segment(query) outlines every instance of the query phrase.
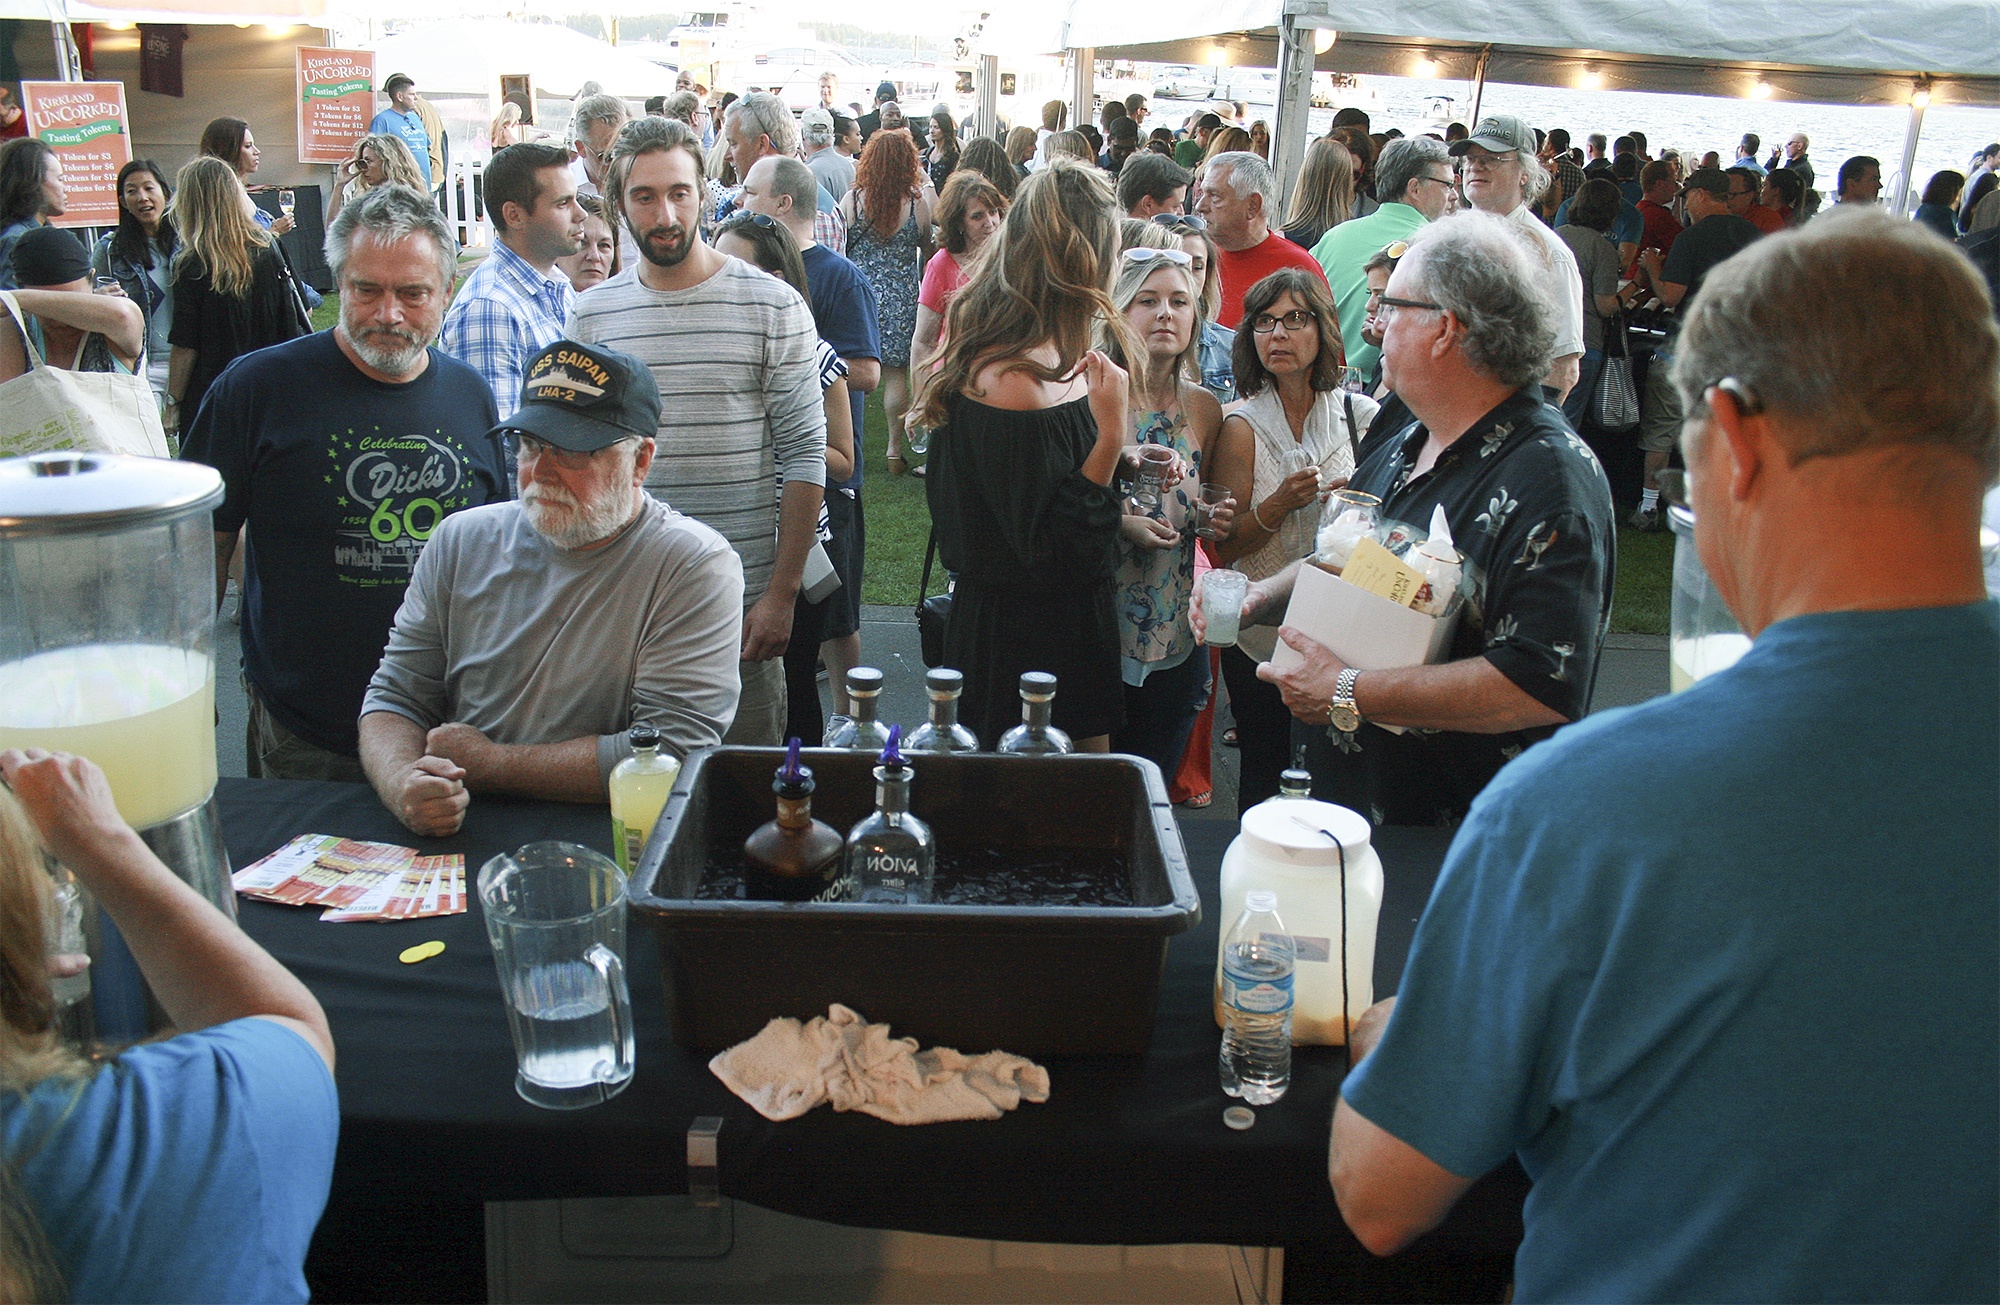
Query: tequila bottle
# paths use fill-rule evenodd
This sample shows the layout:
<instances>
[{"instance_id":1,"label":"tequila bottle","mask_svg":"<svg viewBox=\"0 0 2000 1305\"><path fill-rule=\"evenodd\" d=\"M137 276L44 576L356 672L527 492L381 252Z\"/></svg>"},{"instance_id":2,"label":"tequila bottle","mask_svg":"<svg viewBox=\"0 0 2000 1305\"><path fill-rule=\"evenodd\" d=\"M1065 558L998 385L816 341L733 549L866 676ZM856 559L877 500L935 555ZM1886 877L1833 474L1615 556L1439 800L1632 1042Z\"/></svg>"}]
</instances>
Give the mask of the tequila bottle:
<instances>
[{"instance_id":1,"label":"tequila bottle","mask_svg":"<svg viewBox=\"0 0 2000 1305\"><path fill-rule=\"evenodd\" d=\"M816 787L812 771L800 761L800 739L791 738L785 761L774 774L773 790L777 801L777 816L751 833L743 845L751 895L760 899L798 901L819 898L833 888L839 876L843 841L836 831L811 815L811 797Z\"/></svg>"},{"instance_id":2,"label":"tequila bottle","mask_svg":"<svg viewBox=\"0 0 2000 1305\"><path fill-rule=\"evenodd\" d=\"M879 669L868 667L852 667L846 673L846 688L853 716L836 716L829 721L824 738L824 747L879 753L889 740L889 728L877 719L877 711L884 680L883 674Z\"/></svg>"},{"instance_id":3,"label":"tequila bottle","mask_svg":"<svg viewBox=\"0 0 2000 1305\"><path fill-rule=\"evenodd\" d=\"M913 753L965 753L979 751L978 740L969 729L958 723L958 705L963 687L963 674L955 669L937 667L926 674L926 688L929 699L929 720L911 734L906 750Z\"/></svg>"},{"instance_id":4,"label":"tequila bottle","mask_svg":"<svg viewBox=\"0 0 2000 1305\"><path fill-rule=\"evenodd\" d=\"M1036 756L1069 754L1074 750L1068 734L1050 724L1053 700L1057 689L1057 677L1047 672L1027 672L1020 677L1020 693L1023 704L1023 724L1008 731L1001 740L997 751L1003 754Z\"/></svg>"},{"instance_id":5,"label":"tequila bottle","mask_svg":"<svg viewBox=\"0 0 2000 1305\"><path fill-rule=\"evenodd\" d=\"M934 850L928 826L908 813L909 789L912 771L900 750L900 726L891 726L889 741L874 772L877 783L877 810L854 827L847 838L845 856L846 876L855 886L858 899L865 903L924 903L930 901L934 871Z\"/></svg>"}]
</instances>

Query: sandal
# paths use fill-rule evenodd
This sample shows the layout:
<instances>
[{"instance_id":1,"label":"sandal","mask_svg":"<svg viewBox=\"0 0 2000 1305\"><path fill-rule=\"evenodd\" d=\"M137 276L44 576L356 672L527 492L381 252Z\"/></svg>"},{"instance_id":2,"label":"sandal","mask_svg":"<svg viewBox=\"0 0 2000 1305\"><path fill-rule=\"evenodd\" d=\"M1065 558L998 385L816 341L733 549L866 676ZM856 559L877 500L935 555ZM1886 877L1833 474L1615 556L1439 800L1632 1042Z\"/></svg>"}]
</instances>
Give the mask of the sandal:
<instances>
[{"instance_id":1,"label":"sandal","mask_svg":"<svg viewBox=\"0 0 2000 1305\"><path fill-rule=\"evenodd\" d=\"M911 469L911 474L918 478L924 478L927 473L927 464L920 464Z\"/></svg>"},{"instance_id":2,"label":"sandal","mask_svg":"<svg viewBox=\"0 0 2000 1305\"><path fill-rule=\"evenodd\" d=\"M1240 747L1240 740L1237 728L1233 726L1224 730L1221 736L1221 742L1225 747Z\"/></svg>"},{"instance_id":3,"label":"sandal","mask_svg":"<svg viewBox=\"0 0 2000 1305\"><path fill-rule=\"evenodd\" d=\"M1192 795L1180 805L1190 809L1204 809L1209 807L1214 799L1212 790Z\"/></svg>"}]
</instances>

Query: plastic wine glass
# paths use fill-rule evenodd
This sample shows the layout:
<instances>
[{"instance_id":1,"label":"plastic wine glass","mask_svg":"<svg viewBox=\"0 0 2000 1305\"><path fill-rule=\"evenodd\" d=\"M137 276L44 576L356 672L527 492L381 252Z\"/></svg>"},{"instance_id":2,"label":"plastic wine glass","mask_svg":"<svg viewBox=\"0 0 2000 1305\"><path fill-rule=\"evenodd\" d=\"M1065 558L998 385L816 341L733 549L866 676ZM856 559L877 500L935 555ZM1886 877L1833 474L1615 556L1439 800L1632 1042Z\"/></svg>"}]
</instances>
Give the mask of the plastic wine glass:
<instances>
[{"instance_id":1,"label":"plastic wine glass","mask_svg":"<svg viewBox=\"0 0 2000 1305\"><path fill-rule=\"evenodd\" d=\"M283 188L278 192L279 205L284 216L290 219L294 214L296 203L295 191L290 188Z\"/></svg>"}]
</instances>

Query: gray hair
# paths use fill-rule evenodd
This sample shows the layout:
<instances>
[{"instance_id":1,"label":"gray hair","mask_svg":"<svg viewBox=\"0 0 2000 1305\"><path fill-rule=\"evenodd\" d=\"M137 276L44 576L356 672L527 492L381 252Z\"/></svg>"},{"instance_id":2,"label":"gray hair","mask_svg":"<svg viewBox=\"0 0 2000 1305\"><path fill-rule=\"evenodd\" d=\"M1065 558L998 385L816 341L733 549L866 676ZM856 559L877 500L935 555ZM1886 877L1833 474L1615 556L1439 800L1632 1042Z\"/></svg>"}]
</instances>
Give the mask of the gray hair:
<instances>
[{"instance_id":1,"label":"gray hair","mask_svg":"<svg viewBox=\"0 0 2000 1305\"><path fill-rule=\"evenodd\" d=\"M790 196L793 202L793 212L809 222L816 213L819 184L811 169L796 159L782 156L773 159L771 194Z\"/></svg>"},{"instance_id":2,"label":"gray hair","mask_svg":"<svg viewBox=\"0 0 2000 1305\"><path fill-rule=\"evenodd\" d=\"M380 244L391 244L418 234L429 236L435 246L441 289L448 294L456 275L458 246L448 224L429 195L406 186L384 183L343 204L326 231L323 251L337 285L341 283L356 234L365 234Z\"/></svg>"},{"instance_id":3,"label":"gray hair","mask_svg":"<svg viewBox=\"0 0 2000 1305\"><path fill-rule=\"evenodd\" d=\"M600 122L610 124L614 129L625 123L630 115L623 101L614 96L603 94L593 94L577 102L570 124L571 141L586 142L589 126Z\"/></svg>"},{"instance_id":4,"label":"gray hair","mask_svg":"<svg viewBox=\"0 0 2000 1305\"><path fill-rule=\"evenodd\" d=\"M1249 151L1231 151L1223 153L1208 161L1206 175L1213 177L1220 171L1229 185L1241 195L1254 192L1262 196L1264 217L1274 225L1278 220L1277 205L1278 200L1276 179L1268 163L1261 157Z\"/></svg>"},{"instance_id":5,"label":"gray hair","mask_svg":"<svg viewBox=\"0 0 2000 1305\"><path fill-rule=\"evenodd\" d=\"M1469 210L1428 224L1409 238L1410 250L1400 267L1416 275L1421 295L1453 314L1465 332L1461 348L1469 365L1509 388L1520 388L1542 379L1551 364L1556 335L1550 307L1539 284L1540 254L1511 223Z\"/></svg>"},{"instance_id":6,"label":"gray hair","mask_svg":"<svg viewBox=\"0 0 2000 1305\"><path fill-rule=\"evenodd\" d=\"M1764 238L1709 272L1678 336L1671 376L1687 416L1703 414L1708 387L1734 376L1766 410L1787 418L1783 435L1793 463L1891 445L1940 446L1976 457L1988 485L2000 471L2000 335L1987 289L1965 256L1914 224L1876 208L1840 206L1809 224ZM1883 366L1887 360L1921 360L1920 365Z\"/></svg>"},{"instance_id":7,"label":"gray hair","mask_svg":"<svg viewBox=\"0 0 2000 1305\"><path fill-rule=\"evenodd\" d=\"M663 116L680 119L691 123L695 112L701 107L701 100L692 90L675 92L665 100L662 107Z\"/></svg>"},{"instance_id":8,"label":"gray hair","mask_svg":"<svg viewBox=\"0 0 2000 1305\"><path fill-rule=\"evenodd\" d=\"M1417 136L1392 140L1384 149L1375 166L1375 196L1381 203L1404 202L1410 183L1416 178L1428 175L1427 168L1437 164L1450 165L1450 155L1444 143L1427 136Z\"/></svg>"},{"instance_id":9,"label":"gray hair","mask_svg":"<svg viewBox=\"0 0 2000 1305\"><path fill-rule=\"evenodd\" d=\"M798 126L782 98L767 92L759 92L744 96L733 103L726 119L731 122L740 121L745 129L755 135L767 136L775 153L787 156L795 155L799 147Z\"/></svg>"},{"instance_id":10,"label":"gray hair","mask_svg":"<svg viewBox=\"0 0 2000 1305\"><path fill-rule=\"evenodd\" d=\"M801 123L801 135L805 144L816 147L830 146L834 139L834 124L830 116L814 118L810 123Z\"/></svg>"}]
</instances>

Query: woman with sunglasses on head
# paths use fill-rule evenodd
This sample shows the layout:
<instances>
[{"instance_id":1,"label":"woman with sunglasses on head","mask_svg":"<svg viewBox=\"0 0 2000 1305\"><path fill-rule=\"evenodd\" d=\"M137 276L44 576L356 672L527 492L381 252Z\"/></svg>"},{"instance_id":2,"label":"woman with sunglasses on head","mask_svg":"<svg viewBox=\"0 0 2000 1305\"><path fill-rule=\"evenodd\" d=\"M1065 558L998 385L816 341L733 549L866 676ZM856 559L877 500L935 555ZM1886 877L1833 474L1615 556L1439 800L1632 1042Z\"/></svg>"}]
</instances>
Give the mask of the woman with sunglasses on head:
<instances>
[{"instance_id":1,"label":"woman with sunglasses on head","mask_svg":"<svg viewBox=\"0 0 2000 1305\"><path fill-rule=\"evenodd\" d=\"M1102 348L1131 377L1131 447L1137 453L1163 448L1171 452L1173 472L1156 505L1129 499L1122 517L1117 606L1127 722L1111 736L1112 750L1147 757L1169 778L1178 770L1197 716L1209 693L1209 657L1197 647L1189 616L1196 573L1196 531L1204 481L1221 441L1221 404L1195 380L1202 298L1190 257L1166 228L1147 222L1140 245L1123 250L1111 299L1123 314L1127 332L1104 332ZM1234 517L1231 504L1214 507L1213 537L1226 537ZM1137 341L1138 351L1128 354L1121 334Z\"/></svg>"},{"instance_id":2,"label":"woman with sunglasses on head","mask_svg":"<svg viewBox=\"0 0 2000 1305\"><path fill-rule=\"evenodd\" d=\"M1344 391L1345 355L1335 308L1325 282L1310 272L1285 267L1257 282L1246 294L1234 355L1236 382L1243 399L1228 411L1215 473L1241 505L1232 537L1217 544L1218 559L1257 581L1312 553L1324 496L1353 475L1360 436L1378 410L1374 400ZM1256 678L1256 663L1269 660L1276 645L1277 627L1247 627L1221 658L1241 748L1240 810L1277 794L1279 775L1288 764L1291 717L1275 687Z\"/></svg>"},{"instance_id":3,"label":"woman with sunglasses on head","mask_svg":"<svg viewBox=\"0 0 2000 1305\"><path fill-rule=\"evenodd\" d=\"M399 184L427 194L420 169L406 143L395 136L377 134L365 136L356 144L353 156L338 168L326 218L328 227L343 203L383 184Z\"/></svg>"},{"instance_id":4,"label":"woman with sunglasses on head","mask_svg":"<svg viewBox=\"0 0 2000 1305\"><path fill-rule=\"evenodd\" d=\"M1101 324L1114 335L1128 330L1107 293L1118 262L1118 218L1107 176L1092 165L1057 157L1023 184L997 236L949 307L943 346L923 380L916 406L921 423L933 428L927 494L942 563L959 578L945 634L944 663L965 673L960 718L989 748L1021 718L1019 679L1027 671L1047 671L1060 679L1052 722L1085 751L1104 751L1125 717L1113 580L1118 556L1120 507L1112 482L1129 434L1127 374L1092 344Z\"/></svg>"},{"instance_id":5,"label":"woman with sunglasses on head","mask_svg":"<svg viewBox=\"0 0 2000 1305\"><path fill-rule=\"evenodd\" d=\"M1214 321L1222 300L1217 249L1207 230L1205 218L1194 214L1160 213L1149 219L1172 233L1191 260L1191 270L1201 291L1198 353L1201 384L1225 406L1238 398L1234 381L1233 349L1236 333Z\"/></svg>"}]
</instances>

